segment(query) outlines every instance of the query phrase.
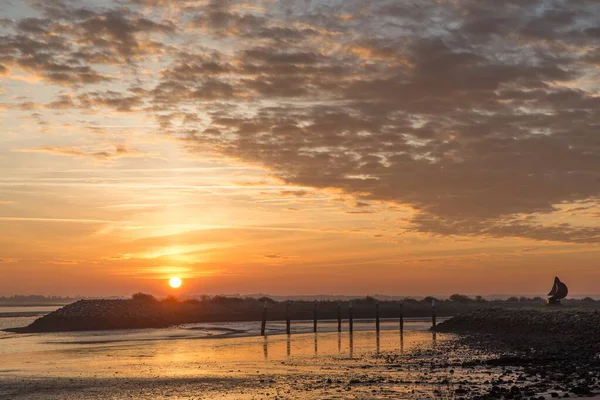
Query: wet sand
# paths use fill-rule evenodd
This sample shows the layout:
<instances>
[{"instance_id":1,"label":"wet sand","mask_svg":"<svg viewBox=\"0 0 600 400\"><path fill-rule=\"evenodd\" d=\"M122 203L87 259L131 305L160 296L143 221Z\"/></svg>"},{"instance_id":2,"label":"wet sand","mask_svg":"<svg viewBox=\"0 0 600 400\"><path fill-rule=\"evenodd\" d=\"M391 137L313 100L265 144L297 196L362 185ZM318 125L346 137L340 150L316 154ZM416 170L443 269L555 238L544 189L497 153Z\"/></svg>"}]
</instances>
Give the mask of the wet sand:
<instances>
[{"instance_id":1,"label":"wet sand","mask_svg":"<svg viewBox=\"0 0 600 400\"><path fill-rule=\"evenodd\" d=\"M283 398L371 398L376 385L379 398L412 398L412 391L426 398L433 392L430 384L412 384L415 379L411 373L400 373L388 365L385 354L408 354L417 349L433 349L437 344L429 332L409 331L401 338L398 331L383 331L378 337L374 332L364 331L352 334L331 332L315 334L278 335L266 337L221 338L212 340L183 339L102 343L75 343L67 338L51 350L9 353L0 356L0 399L154 399L158 398L195 399L229 398L235 399ZM52 336L43 339L52 342Z\"/></svg>"},{"instance_id":2,"label":"wet sand","mask_svg":"<svg viewBox=\"0 0 600 400\"><path fill-rule=\"evenodd\" d=\"M506 356L483 346L473 346L463 338L450 334L433 334L425 330L427 322L409 322L403 336L397 330L397 322L382 323L383 331L377 336L370 322L359 323L355 334L331 332L303 333L310 323L295 325L298 332L290 336L279 334L284 325L280 323L271 324L269 337L230 335L231 330L254 333L255 326L226 325L215 331L215 325L161 330L7 336L0 341L0 399L187 399L473 399L480 398L547 399L568 394L560 388L545 384L541 376L528 373L530 366L517 362L502 363Z\"/></svg>"}]
</instances>

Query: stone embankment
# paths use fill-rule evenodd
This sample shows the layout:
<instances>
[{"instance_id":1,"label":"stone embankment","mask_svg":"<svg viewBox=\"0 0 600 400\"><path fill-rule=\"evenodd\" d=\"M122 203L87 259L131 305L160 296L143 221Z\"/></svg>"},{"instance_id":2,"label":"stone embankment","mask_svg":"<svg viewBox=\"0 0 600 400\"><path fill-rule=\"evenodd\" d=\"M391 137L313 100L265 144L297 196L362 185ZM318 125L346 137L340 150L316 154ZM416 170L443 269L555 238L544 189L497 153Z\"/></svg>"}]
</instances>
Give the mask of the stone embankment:
<instances>
[{"instance_id":1,"label":"stone embankment","mask_svg":"<svg viewBox=\"0 0 600 400\"><path fill-rule=\"evenodd\" d=\"M27 327L14 329L15 332L26 333L60 332L126 329L161 328L184 323L194 322L198 317L197 307L193 307L183 304L170 304L162 302L149 302L130 300L81 300L53 312L38 319Z\"/></svg>"},{"instance_id":2,"label":"stone embankment","mask_svg":"<svg viewBox=\"0 0 600 400\"><path fill-rule=\"evenodd\" d=\"M593 310L586 310L564 307L541 309L503 309L499 308L483 309L456 316L438 325L436 331L460 334L460 341L468 346L471 352L475 349L482 350L488 354L496 354L495 358L471 366L475 371L479 368L501 368L504 376L496 380L490 380L486 393L463 396L472 399L532 399L541 400L550 398L567 397L575 398L596 396L600 391L600 312ZM510 373L516 373L518 378L509 378Z\"/></svg>"},{"instance_id":3,"label":"stone embankment","mask_svg":"<svg viewBox=\"0 0 600 400\"><path fill-rule=\"evenodd\" d=\"M557 307L542 310L538 309L510 309L496 308L482 309L472 312L458 315L437 325L436 332L464 333L509 334L573 335L600 335L600 312L593 310L581 310Z\"/></svg>"}]
</instances>

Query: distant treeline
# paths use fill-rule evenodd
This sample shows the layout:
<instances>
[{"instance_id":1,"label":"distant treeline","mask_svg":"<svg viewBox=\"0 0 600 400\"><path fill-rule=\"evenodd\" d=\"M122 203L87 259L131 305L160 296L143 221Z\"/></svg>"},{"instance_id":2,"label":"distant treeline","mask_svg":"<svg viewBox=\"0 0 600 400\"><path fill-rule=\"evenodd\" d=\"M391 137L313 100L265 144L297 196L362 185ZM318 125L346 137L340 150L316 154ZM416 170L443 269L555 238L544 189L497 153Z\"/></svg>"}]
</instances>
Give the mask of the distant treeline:
<instances>
[{"instance_id":1,"label":"distant treeline","mask_svg":"<svg viewBox=\"0 0 600 400\"><path fill-rule=\"evenodd\" d=\"M60 305L69 304L76 301L80 299L80 298L53 296L31 295L14 295L16 296L4 297L0 297L0 305L4 304L7 305Z\"/></svg>"},{"instance_id":2,"label":"distant treeline","mask_svg":"<svg viewBox=\"0 0 600 400\"><path fill-rule=\"evenodd\" d=\"M339 315L346 321L349 317L349 309L352 304L352 314L355 320L375 318L377 308L380 318L392 318L397 320L401 314L406 318L415 317L430 317L432 313L432 303L434 299L437 317L450 317L484 308L525 309L545 309L544 299L539 297L533 298L516 298L488 301L481 297L472 298L464 295L455 294L446 299L435 299L430 296L423 299L381 300L369 296L348 301L326 300L311 301L307 300L277 301L269 297L244 297L210 296L181 300L174 297L159 299L149 294L137 293L129 299L109 299L81 300L65 306L36 320L29 327L13 330L18 333L51 332L159 328L192 323L215 322L262 321L265 304L267 308L267 321L284 321L288 315L294 321L313 319L315 307L318 320L335 320ZM565 308L588 309L600 309L600 302L589 299L565 301Z\"/></svg>"},{"instance_id":3,"label":"distant treeline","mask_svg":"<svg viewBox=\"0 0 600 400\"><path fill-rule=\"evenodd\" d=\"M344 310L348 308L349 301L353 304L357 313L355 317L360 318L361 310L371 310L374 304L379 301L383 318L387 315L395 316L402 302L406 316L420 316L429 315L432 301L435 300L439 316L455 315L456 313L484 307L542 307L545 303L545 299L541 297L512 297L502 300L497 299L488 300L481 296L470 296L459 294L454 294L446 298L437 298L432 296L416 299L408 297L391 299L385 295L380 298L369 296L351 299L345 296L341 302ZM253 308L261 308L265 301L275 313L280 308L285 308L286 300L276 299L266 296L259 297L227 296L220 295L212 296L205 295L186 299L178 299L171 297L161 300L149 294L139 293L133 296L135 299L147 301L212 305L215 308L228 308L235 307L244 309ZM8 297L0 297L0 305L16 306L21 305L63 305L72 303L83 298L79 297L45 296L39 295L16 295ZM571 299L563 300L563 304L567 306L594 307L600 308L600 302L590 297L580 299ZM317 300L318 306L327 316L329 312L337 311L338 300L329 298ZM291 300L292 309L295 313L301 310L311 310L311 319L314 300L304 299Z\"/></svg>"},{"instance_id":4,"label":"distant treeline","mask_svg":"<svg viewBox=\"0 0 600 400\"><path fill-rule=\"evenodd\" d=\"M316 301L319 319L337 319L338 304L341 308L343 318L347 318L349 305L352 302L354 318L374 318L375 303L379 303L380 314L382 318L395 318L399 316L401 306L405 317L423 317L431 315L432 303L435 299L436 312L439 317L452 316L477 309L490 307L517 308L521 307L534 308L545 306L545 299L538 297L512 297L506 300L493 300L489 301L480 296L473 297L455 294L446 299L439 299L429 296L419 300L410 298L382 301L370 296L345 301L325 300ZM243 320L259 320L265 303L268 305L268 320L280 320L285 319L288 301L277 301L269 297L238 297L216 296L202 296L196 299L179 300L174 297L168 297L160 300L151 295L139 293L131 297L135 301L170 305L175 308L192 308L203 309L206 317L210 314L210 319L205 319L217 322ZM292 319L301 320L308 320L313 318L314 307L315 301L301 300L290 300L289 305ZM564 301L565 306L584 307L600 307L600 301L596 301L590 298L579 300L568 300Z\"/></svg>"}]
</instances>

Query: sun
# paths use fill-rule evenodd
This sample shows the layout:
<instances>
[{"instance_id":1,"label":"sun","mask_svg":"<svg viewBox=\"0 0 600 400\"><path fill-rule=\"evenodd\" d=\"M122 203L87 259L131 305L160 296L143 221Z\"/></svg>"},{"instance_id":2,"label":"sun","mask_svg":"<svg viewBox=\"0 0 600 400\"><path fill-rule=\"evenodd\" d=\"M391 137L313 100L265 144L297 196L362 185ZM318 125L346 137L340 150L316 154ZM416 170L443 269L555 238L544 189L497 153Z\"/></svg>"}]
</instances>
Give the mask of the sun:
<instances>
[{"instance_id":1,"label":"sun","mask_svg":"<svg viewBox=\"0 0 600 400\"><path fill-rule=\"evenodd\" d=\"M173 277L169 280L169 284L172 288L176 289L181 287L183 282L182 283L182 279L178 277Z\"/></svg>"}]
</instances>

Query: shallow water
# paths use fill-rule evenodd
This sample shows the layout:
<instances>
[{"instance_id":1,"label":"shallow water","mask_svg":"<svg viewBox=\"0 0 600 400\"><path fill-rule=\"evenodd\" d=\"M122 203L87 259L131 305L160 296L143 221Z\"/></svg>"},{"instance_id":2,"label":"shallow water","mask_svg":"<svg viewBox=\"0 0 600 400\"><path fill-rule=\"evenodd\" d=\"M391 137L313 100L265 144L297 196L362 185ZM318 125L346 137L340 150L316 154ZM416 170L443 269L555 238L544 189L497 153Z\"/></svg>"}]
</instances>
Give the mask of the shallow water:
<instances>
[{"instance_id":1,"label":"shallow water","mask_svg":"<svg viewBox=\"0 0 600 400\"><path fill-rule=\"evenodd\" d=\"M381 354L407 354L415 349L432 348L447 339L414 328L422 327L423 321L406 322L406 331L401 336L395 322L383 322L381 334L375 333L371 322L357 323L353 334L327 331L330 327L324 323L319 333L298 333L290 335L272 334L266 337L254 336L230 336L248 328L244 335L256 330L255 324L242 323L222 324L205 324L158 330L82 333L15 335L0 341L0 398L47 399L129 398L136 399L173 398L177 399L222 398L260 398L289 392L284 398L305 398L302 394L308 391L315 395L310 398L319 398L321 389L313 386L325 377L329 379L347 379L349 368L365 375L370 367L366 360ZM312 328L312 322L295 323L295 329L301 332L308 327ZM280 332L278 323L271 325L271 332ZM338 324L331 324L336 330Z\"/></svg>"},{"instance_id":2,"label":"shallow water","mask_svg":"<svg viewBox=\"0 0 600 400\"><path fill-rule=\"evenodd\" d=\"M24 315L28 315L33 313L40 314L46 314L56 310L63 306L0 306L0 315L20 316Z\"/></svg>"},{"instance_id":3,"label":"shallow water","mask_svg":"<svg viewBox=\"0 0 600 400\"><path fill-rule=\"evenodd\" d=\"M0 355L63 350L82 348L91 348L105 346L128 345L132 346L141 345L148 346L150 342L168 342L180 340L210 339L225 338L255 337L260 335L260 322L231 322L229 323L207 323L191 324L162 329L118 330L108 331L35 334L16 334L4 332L0 332ZM430 322L423 318L414 318L405 320L405 331L424 331L428 329ZM20 317L18 318L0 318L0 324L5 324L4 329L20 326L24 326L33 321L36 317ZM293 335L312 332L314 327L312 321L293 321L291 330ZM267 335L272 337L285 333L285 321L274 321L267 324ZM354 322L354 329L355 333L373 330L374 322L369 320L359 320ZM337 321L319 321L318 329L320 333L337 332ZM398 320L382 320L381 325L382 331L398 331ZM347 331L348 326L345 322L342 330Z\"/></svg>"},{"instance_id":4,"label":"shallow water","mask_svg":"<svg viewBox=\"0 0 600 400\"><path fill-rule=\"evenodd\" d=\"M319 321L319 333L312 333L312 321L292 321L292 335L285 335L285 321L268 322L266 337L260 337L260 322L248 322L191 324L164 329L38 334L19 334L5 333L0 338L0 398L36 400L41 399L177 399L259 399L271 397L296 399L395 398L431 398L447 388L448 369L431 370L430 364L453 358L470 358L452 348L452 335L435 335L426 330L431 326L428 318L405 320L405 331L400 335L398 320L382 320L379 335L374 330L374 320L355 320L353 334L349 334L347 322L343 324L344 333L337 333L337 321ZM481 381L490 378L486 374L469 371L470 379ZM452 378L459 380L468 376L457 372Z\"/></svg>"},{"instance_id":5,"label":"shallow water","mask_svg":"<svg viewBox=\"0 0 600 400\"><path fill-rule=\"evenodd\" d=\"M60 306L32 306L28 307L14 306L0 306L0 339L4 339L10 336L1 330L7 329L27 326L43 315L47 314L60 308ZM0 346L0 353L1 351L4 346Z\"/></svg>"},{"instance_id":6,"label":"shallow water","mask_svg":"<svg viewBox=\"0 0 600 400\"><path fill-rule=\"evenodd\" d=\"M432 334L415 331L406 332L401 340L399 332L383 331L379 336L373 331L363 331L352 334L332 332L313 334L279 335L263 337L237 337L208 340L193 340L189 338L171 338L167 340L108 340L97 342L72 341L72 335L26 335L18 340L2 342L3 353L0 357L1 368L17 375L72 376L92 375L96 376L108 373L113 376L116 370L121 375L134 376L149 373L155 368L160 369L162 375L177 376L196 375L201 364L205 370L219 371L224 368L259 364L262 370L273 366L272 362L310 359L359 358L366 354L381 352L397 352L408 351L419 345L432 345ZM37 342L37 347L29 345L27 350L18 344ZM80 365L86 365L86 373L81 371ZM154 334L149 332L146 338Z\"/></svg>"},{"instance_id":7,"label":"shallow water","mask_svg":"<svg viewBox=\"0 0 600 400\"><path fill-rule=\"evenodd\" d=\"M337 321L319 321L319 333L312 333L312 321L292 321L292 335L285 335L285 322L268 322L268 337L259 337L260 327L258 322L195 324L162 329L44 334L4 334L0 339L0 399L49 400L131 399L135 400L174 399L178 400L205 399L407 399L456 398L457 391L466 391L466 398L487 393L491 382L509 390L524 371L510 367L492 367L470 361L483 360L495 356L463 346L451 335L433 334L427 330L430 325L429 319L414 319L405 321L405 331L400 335L397 320L383 320L380 334L374 332L374 321L355 321L355 332L350 335L344 322L344 332L337 333Z\"/></svg>"}]
</instances>

